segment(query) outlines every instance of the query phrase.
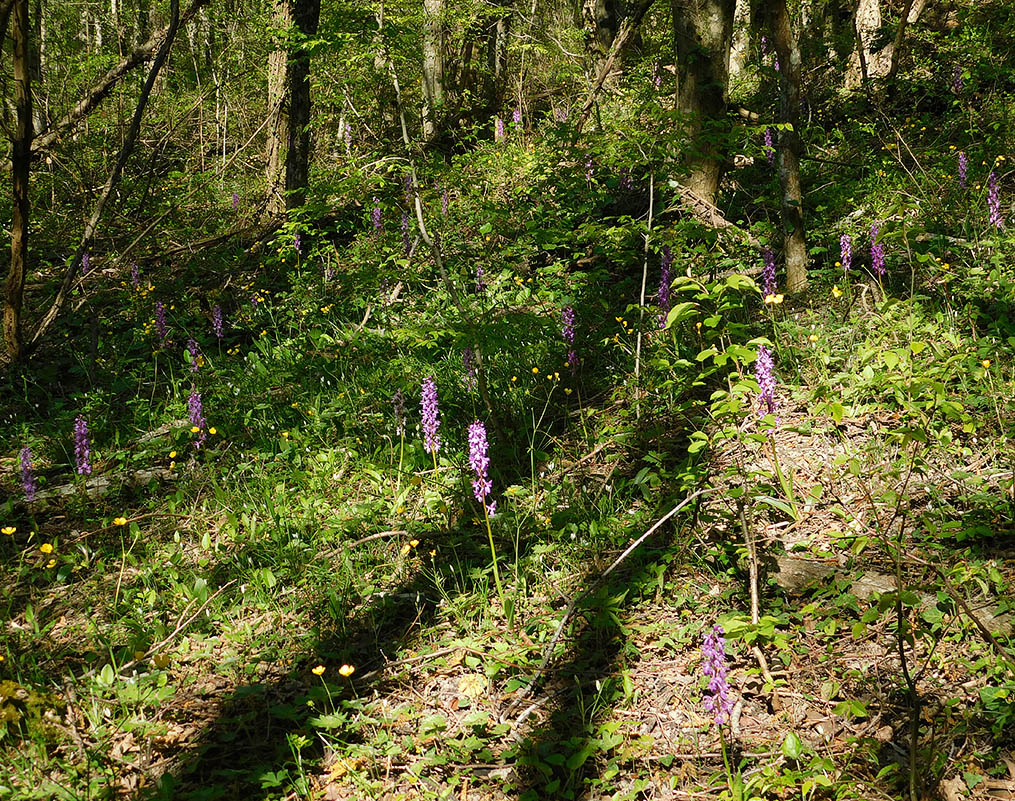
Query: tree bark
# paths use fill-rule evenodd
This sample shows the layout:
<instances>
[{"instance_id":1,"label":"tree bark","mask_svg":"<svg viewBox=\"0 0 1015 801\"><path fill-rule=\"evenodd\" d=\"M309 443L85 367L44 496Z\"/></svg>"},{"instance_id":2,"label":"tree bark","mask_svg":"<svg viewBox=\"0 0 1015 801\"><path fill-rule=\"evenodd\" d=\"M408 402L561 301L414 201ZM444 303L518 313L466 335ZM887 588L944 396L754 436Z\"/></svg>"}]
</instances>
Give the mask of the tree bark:
<instances>
[{"instance_id":1,"label":"tree bark","mask_svg":"<svg viewBox=\"0 0 1015 801\"><path fill-rule=\"evenodd\" d=\"M310 69L311 54L305 42L301 42L289 63L289 95L288 146L285 182L287 210L301 206L306 202L311 146L310 118L311 112ZM295 24L302 38L309 39L317 35L320 12L320 0L296 0Z\"/></svg>"},{"instance_id":2,"label":"tree bark","mask_svg":"<svg viewBox=\"0 0 1015 801\"><path fill-rule=\"evenodd\" d=\"M30 55L30 25L28 0L15 0L13 8L13 69L15 88L16 128L12 151L13 207L11 235L11 261L7 279L3 318L4 344L7 358L13 361L20 359L22 354L21 317L29 240L30 207L28 195L31 158L31 145L33 136Z\"/></svg>"},{"instance_id":3,"label":"tree bark","mask_svg":"<svg viewBox=\"0 0 1015 801\"><path fill-rule=\"evenodd\" d=\"M424 24L422 46L423 55L422 74L424 103L423 108L423 138L428 141L433 140L440 124L440 118L443 114L445 71L445 51L444 30L445 0L424 0Z\"/></svg>"},{"instance_id":4,"label":"tree bark","mask_svg":"<svg viewBox=\"0 0 1015 801\"><path fill-rule=\"evenodd\" d=\"M778 136L778 170L781 190L784 252L787 277L787 290L792 293L804 291L807 287L808 256L805 239L800 171L800 159L802 144L798 131L800 96L800 73L801 61L799 48L792 30L786 0L772 0L768 3L769 21L774 46L780 65L780 122L789 127L780 130Z\"/></svg>"},{"instance_id":5,"label":"tree bark","mask_svg":"<svg viewBox=\"0 0 1015 801\"><path fill-rule=\"evenodd\" d=\"M286 184L285 175L286 154L289 138L289 112L287 95L289 50L288 41L293 20L291 0L274 0L273 21L277 43L269 56L268 67L268 107L271 118L266 141L267 182L266 213L271 216L279 216L286 211L285 188Z\"/></svg>"},{"instance_id":6,"label":"tree bark","mask_svg":"<svg viewBox=\"0 0 1015 801\"><path fill-rule=\"evenodd\" d=\"M687 188L704 200L713 204L721 175L724 148L718 143L724 134L722 129L725 117L729 62L735 5L734 0L671 0L676 61L676 108L684 118L684 132L689 143Z\"/></svg>"}]
</instances>

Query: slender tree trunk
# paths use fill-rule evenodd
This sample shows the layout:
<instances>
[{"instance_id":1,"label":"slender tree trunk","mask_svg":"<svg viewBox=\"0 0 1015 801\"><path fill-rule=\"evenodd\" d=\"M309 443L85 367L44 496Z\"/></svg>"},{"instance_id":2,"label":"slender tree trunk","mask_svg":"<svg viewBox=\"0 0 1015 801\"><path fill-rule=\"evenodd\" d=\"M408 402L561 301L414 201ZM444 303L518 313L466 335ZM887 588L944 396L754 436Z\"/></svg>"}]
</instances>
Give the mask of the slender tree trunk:
<instances>
[{"instance_id":1,"label":"slender tree trunk","mask_svg":"<svg viewBox=\"0 0 1015 801\"><path fill-rule=\"evenodd\" d=\"M720 143L725 134L726 95L728 86L728 69L731 46L735 0L671 0L677 72L676 107L684 118L684 132L689 144L687 188L703 200L713 204L720 180L724 149Z\"/></svg>"},{"instance_id":2,"label":"slender tree trunk","mask_svg":"<svg viewBox=\"0 0 1015 801\"><path fill-rule=\"evenodd\" d=\"M423 137L427 142L435 138L443 115L445 71L445 53L444 30L445 0L424 0L423 61L422 69L423 77Z\"/></svg>"},{"instance_id":3,"label":"slender tree trunk","mask_svg":"<svg viewBox=\"0 0 1015 801\"><path fill-rule=\"evenodd\" d=\"M307 194L311 145L310 117L311 113L310 68L311 54L302 42L289 64L289 92L290 96L288 142L285 183L287 208L294 208L305 204ZM296 0L295 26L303 38L310 39L316 35L320 17L320 0Z\"/></svg>"},{"instance_id":4,"label":"slender tree trunk","mask_svg":"<svg viewBox=\"0 0 1015 801\"><path fill-rule=\"evenodd\" d=\"M790 127L780 130L778 137L778 169L782 199L783 239L787 278L787 291L796 293L807 289L808 256L805 239L800 172L800 157L802 150L802 142L798 133L798 124L800 100L800 51L792 29L786 0L768 0L769 21L774 46L780 65L780 122Z\"/></svg>"},{"instance_id":5,"label":"slender tree trunk","mask_svg":"<svg viewBox=\"0 0 1015 801\"><path fill-rule=\"evenodd\" d=\"M7 357L12 361L20 359L22 352L21 317L25 276L28 256L30 208L28 195L31 159L31 144L33 136L30 55L30 25L28 0L15 0L13 10L13 68L15 88L16 128L12 154L13 209L11 233L11 260L6 287L3 318L4 342Z\"/></svg>"},{"instance_id":6,"label":"slender tree trunk","mask_svg":"<svg viewBox=\"0 0 1015 801\"><path fill-rule=\"evenodd\" d=\"M847 66L845 81L846 89L855 89L871 78L885 77L889 68L889 59L882 59L879 53L872 49L874 39L882 24L882 18L879 0L857 0L853 21L856 38L856 45Z\"/></svg>"},{"instance_id":7,"label":"slender tree trunk","mask_svg":"<svg viewBox=\"0 0 1015 801\"><path fill-rule=\"evenodd\" d=\"M287 92L288 84L287 80L289 52L287 42L293 19L290 0L274 0L273 21L277 43L269 56L268 67L268 105L270 120L268 128L266 149L267 171L267 194L266 211L271 217L285 213L285 173L286 153L289 137L289 113Z\"/></svg>"},{"instance_id":8,"label":"slender tree trunk","mask_svg":"<svg viewBox=\"0 0 1015 801\"><path fill-rule=\"evenodd\" d=\"M492 114L499 110L503 104L506 90L508 73L507 44L512 22L511 9L511 0L499 0L496 5L507 8L507 13L498 17L488 25L484 36L486 44L486 71L483 90L487 113Z\"/></svg>"}]
</instances>

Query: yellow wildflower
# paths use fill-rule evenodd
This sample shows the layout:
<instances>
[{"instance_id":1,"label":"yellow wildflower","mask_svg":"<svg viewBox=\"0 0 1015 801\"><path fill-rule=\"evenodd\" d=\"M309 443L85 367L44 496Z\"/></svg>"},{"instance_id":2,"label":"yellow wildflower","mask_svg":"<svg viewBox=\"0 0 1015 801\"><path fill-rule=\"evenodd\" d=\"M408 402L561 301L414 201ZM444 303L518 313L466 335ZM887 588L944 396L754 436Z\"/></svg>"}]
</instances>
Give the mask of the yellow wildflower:
<instances>
[{"instance_id":1,"label":"yellow wildflower","mask_svg":"<svg viewBox=\"0 0 1015 801\"><path fill-rule=\"evenodd\" d=\"M177 451L174 450L170 452L169 457L171 459L175 459L177 455Z\"/></svg>"},{"instance_id":2,"label":"yellow wildflower","mask_svg":"<svg viewBox=\"0 0 1015 801\"><path fill-rule=\"evenodd\" d=\"M833 297L837 298L841 297L842 293L838 286L833 286L832 291L832 293Z\"/></svg>"},{"instance_id":3,"label":"yellow wildflower","mask_svg":"<svg viewBox=\"0 0 1015 801\"><path fill-rule=\"evenodd\" d=\"M992 362L988 359L984 359L982 362L982 366L985 368L989 368Z\"/></svg>"},{"instance_id":4,"label":"yellow wildflower","mask_svg":"<svg viewBox=\"0 0 1015 801\"><path fill-rule=\"evenodd\" d=\"M339 673L344 677L349 677L355 672L355 668L352 666L347 664L343 664L339 669Z\"/></svg>"},{"instance_id":5,"label":"yellow wildflower","mask_svg":"<svg viewBox=\"0 0 1015 801\"><path fill-rule=\"evenodd\" d=\"M16 527L12 526L4 526L0 531L5 535L11 536L17 531Z\"/></svg>"},{"instance_id":6,"label":"yellow wildflower","mask_svg":"<svg viewBox=\"0 0 1015 801\"><path fill-rule=\"evenodd\" d=\"M782 303L784 299L784 294L768 294L764 299L764 303L768 305L777 305Z\"/></svg>"},{"instance_id":7,"label":"yellow wildflower","mask_svg":"<svg viewBox=\"0 0 1015 801\"><path fill-rule=\"evenodd\" d=\"M539 373L539 368L537 367L533 367L532 370L532 372L534 375Z\"/></svg>"},{"instance_id":8,"label":"yellow wildflower","mask_svg":"<svg viewBox=\"0 0 1015 801\"><path fill-rule=\"evenodd\" d=\"M210 427L209 430L209 434L212 435L216 435L218 430L214 427Z\"/></svg>"},{"instance_id":9,"label":"yellow wildflower","mask_svg":"<svg viewBox=\"0 0 1015 801\"><path fill-rule=\"evenodd\" d=\"M127 524L127 519L121 516L117 516L113 521L114 525L119 526L123 526Z\"/></svg>"},{"instance_id":10,"label":"yellow wildflower","mask_svg":"<svg viewBox=\"0 0 1015 801\"><path fill-rule=\"evenodd\" d=\"M317 676L322 676L326 669L324 665L318 665L312 669L312 673Z\"/></svg>"},{"instance_id":11,"label":"yellow wildflower","mask_svg":"<svg viewBox=\"0 0 1015 801\"><path fill-rule=\"evenodd\" d=\"M416 548L419 544L419 540L417 539L412 539L409 544L412 548Z\"/></svg>"},{"instance_id":12,"label":"yellow wildflower","mask_svg":"<svg viewBox=\"0 0 1015 801\"><path fill-rule=\"evenodd\" d=\"M816 343L818 341L818 337L816 334L812 334L808 337L808 341L812 343Z\"/></svg>"},{"instance_id":13,"label":"yellow wildflower","mask_svg":"<svg viewBox=\"0 0 1015 801\"><path fill-rule=\"evenodd\" d=\"M43 554L50 554L53 552L53 548L52 544L48 543L43 543L39 549Z\"/></svg>"},{"instance_id":14,"label":"yellow wildflower","mask_svg":"<svg viewBox=\"0 0 1015 801\"><path fill-rule=\"evenodd\" d=\"M46 567L47 569L51 569L56 566L56 560L54 559L50 559L47 564Z\"/></svg>"},{"instance_id":15,"label":"yellow wildflower","mask_svg":"<svg viewBox=\"0 0 1015 801\"><path fill-rule=\"evenodd\" d=\"M200 432L201 428L195 425L191 427L190 431L195 434Z\"/></svg>"}]
</instances>

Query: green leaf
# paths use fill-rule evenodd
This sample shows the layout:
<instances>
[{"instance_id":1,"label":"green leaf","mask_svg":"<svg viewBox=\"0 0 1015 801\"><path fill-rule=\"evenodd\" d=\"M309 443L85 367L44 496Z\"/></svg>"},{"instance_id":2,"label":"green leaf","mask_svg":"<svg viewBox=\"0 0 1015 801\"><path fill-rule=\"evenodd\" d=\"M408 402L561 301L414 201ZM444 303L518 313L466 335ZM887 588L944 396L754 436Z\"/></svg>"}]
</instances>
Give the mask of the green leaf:
<instances>
[{"instance_id":1,"label":"green leaf","mask_svg":"<svg viewBox=\"0 0 1015 801\"><path fill-rule=\"evenodd\" d=\"M788 757L794 760L799 760L803 755L805 751L805 746L798 736L793 732L789 732L784 741L781 748L783 754Z\"/></svg>"}]
</instances>

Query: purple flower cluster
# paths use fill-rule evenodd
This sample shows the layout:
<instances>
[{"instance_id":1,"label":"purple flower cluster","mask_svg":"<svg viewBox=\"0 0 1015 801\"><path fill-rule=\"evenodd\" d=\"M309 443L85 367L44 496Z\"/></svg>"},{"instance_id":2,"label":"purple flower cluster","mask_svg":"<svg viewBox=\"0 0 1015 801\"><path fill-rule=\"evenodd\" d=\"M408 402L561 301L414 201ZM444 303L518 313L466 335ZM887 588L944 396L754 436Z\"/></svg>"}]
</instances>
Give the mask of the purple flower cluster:
<instances>
[{"instance_id":1,"label":"purple flower cluster","mask_svg":"<svg viewBox=\"0 0 1015 801\"><path fill-rule=\"evenodd\" d=\"M659 62L653 65L652 80L654 86L656 90L661 89L662 79L662 75Z\"/></svg>"},{"instance_id":2,"label":"purple flower cluster","mask_svg":"<svg viewBox=\"0 0 1015 801\"><path fill-rule=\"evenodd\" d=\"M477 265L475 273L475 289L477 293L481 293L485 292L487 285L484 279L484 271L482 267Z\"/></svg>"},{"instance_id":3,"label":"purple flower cluster","mask_svg":"<svg viewBox=\"0 0 1015 801\"><path fill-rule=\"evenodd\" d=\"M449 193L447 189L448 188L444 188L441 194L441 205L442 215L446 218L449 210Z\"/></svg>"},{"instance_id":4,"label":"purple flower cluster","mask_svg":"<svg viewBox=\"0 0 1015 801\"><path fill-rule=\"evenodd\" d=\"M673 261L673 257L672 252L669 246L664 246L660 261L660 282L658 294L659 320L659 328L664 329L666 325L668 314L670 310L670 292L672 280L671 275L671 269Z\"/></svg>"},{"instance_id":5,"label":"purple flower cluster","mask_svg":"<svg viewBox=\"0 0 1015 801\"><path fill-rule=\"evenodd\" d=\"M766 157L770 165L774 166L775 162L776 152L774 148L774 144L773 133L771 127L767 127L764 133L764 149Z\"/></svg>"},{"instance_id":6,"label":"purple flower cluster","mask_svg":"<svg viewBox=\"0 0 1015 801\"><path fill-rule=\"evenodd\" d=\"M516 107L513 112L513 122L516 126L520 126L522 122L522 111L520 107Z\"/></svg>"},{"instance_id":7,"label":"purple flower cluster","mask_svg":"<svg viewBox=\"0 0 1015 801\"><path fill-rule=\"evenodd\" d=\"M90 475L92 472L92 467L90 463L90 445L87 421L82 415L78 415L75 419L73 431L74 449L76 466L76 470L79 475Z\"/></svg>"},{"instance_id":8,"label":"purple flower cluster","mask_svg":"<svg viewBox=\"0 0 1015 801\"><path fill-rule=\"evenodd\" d=\"M399 436L404 436L406 431L406 417L404 396L401 390L397 390L392 399L393 411L395 420L396 432Z\"/></svg>"},{"instance_id":9,"label":"purple flower cluster","mask_svg":"<svg viewBox=\"0 0 1015 801\"><path fill-rule=\"evenodd\" d=\"M702 672L709 679L704 702L706 710L713 715L715 724L722 725L728 722L734 708L727 676L724 630L719 624L715 624L710 632L705 635L702 650L703 661Z\"/></svg>"},{"instance_id":10,"label":"purple flower cluster","mask_svg":"<svg viewBox=\"0 0 1015 801\"><path fill-rule=\"evenodd\" d=\"M554 119L558 122L565 122L568 117L568 112L566 108L560 107L554 108Z\"/></svg>"},{"instance_id":11,"label":"purple flower cluster","mask_svg":"<svg viewBox=\"0 0 1015 801\"><path fill-rule=\"evenodd\" d=\"M958 155L958 180L961 189L965 190L967 187L967 181L968 165L969 161L965 151L960 151Z\"/></svg>"},{"instance_id":12,"label":"purple flower cluster","mask_svg":"<svg viewBox=\"0 0 1015 801\"><path fill-rule=\"evenodd\" d=\"M199 371L200 363L200 353L198 344L194 338L189 338L187 342L187 350L190 356L191 367L191 371L195 373Z\"/></svg>"},{"instance_id":13,"label":"purple flower cluster","mask_svg":"<svg viewBox=\"0 0 1015 801\"><path fill-rule=\"evenodd\" d=\"M774 360L767 346L762 345L758 349L754 370L756 380L759 386L759 414L763 416L775 412L776 406L775 392L776 384L774 373Z\"/></svg>"},{"instance_id":14,"label":"purple flower cluster","mask_svg":"<svg viewBox=\"0 0 1015 801\"><path fill-rule=\"evenodd\" d=\"M159 347L165 347L168 341L168 328L167 324L164 304L160 301L156 301L154 306L155 314L155 326L156 332L159 338Z\"/></svg>"},{"instance_id":15,"label":"purple flower cluster","mask_svg":"<svg viewBox=\"0 0 1015 801\"><path fill-rule=\"evenodd\" d=\"M852 244L850 234L843 234L840 239L840 263L844 271L847 272L851 269L852 251Z\"/></svg>"},{"instance_id":16,"label":"purple flower cluster","mask_svg":"<svg viewBox=\"0 0 1015 801\"><path fill-rule=\"evenodd\" d=\"M988 177L988 196L987 194L990 224L999 230L1003 227L999 190L999 184L996 172L992 170Z\"/></svg>"},{"instance_id":17,"label":"purple flower cluster","mask_svg":"<svg viewBox=\"0 0 1015 801\"><path fill-rule=\"evenodd\" d=\"M462 356L463 360L463 365L465 372L465 382L467 387L470 391L474 391L478 384L476 371L475 354L471 346L465 346Z\"/></svg>"},{"instance_id":18,"label":"purple flower cluster","mask_svg":"<svg viewBox=\"0 0 1015 801\"><path fill-rule=\"evenodd\" d=\"M422 425L424 437L424 450L435 456L439 452L441 444L438 432L440 426L437 389L433 377L428 377L423 381L421 393L421 407Z\"/></svg>"},{"instance_id":19,"label":"purple flower cluster","mask_svg":"<svg viewBox=\"0 0 1015 801\"><path fill-rule=\"evenodd\" d=\"M487 434L484 425L476 420L468 429L469 463L476 477L472 482L475 497L484 507L486 514L490 515L494 514L496 507L496 502L486 500L492 489L492 485L488 477L488 470L489 466Z\"/></svg>"},{"instance_id":20,"label":"purple flower cluster","mask_svg":"<svg viewBox=\"0 0 1015 801\"><path fill-rule=\"evenodd\" d=\"M964 87L964 83L962 75L962 70L960 66L956 65L954 69L952 83L951 87L953 92L956 94L961 94Z\"/></svg>"},{"instance_id":21,"label":"purple flower cluster","mask_svg":"<svg viewBox=\"0 0 1015 801\"><path fill-rule=\"evenodd\" d=\"M879 227L877 223L871 225L871 250L872 268L879 278L885 276L885 261L884 246L877 239L879 232Z\"/></svg>"},{"instance_id":22,"label":"purple flower cluster","mask_svg":"<svg viewBox=\"0 0 1015 801\"><path fill-rule=\"evenodd\" d=\"M406 206L411 206L413 201L413 184L411 173L405 176L403 180L403 188L405 203Z\"/></svg>"},{"instance_id":23,"label":"purple flower cluster","mask_svg":"<svg viewBox=\"0 0 1015 801\"><path fill-rule=\"evenodd\" d=\"M763 298L767 299L774 295L776 291L776 269L774 253L771 248L765 247L763 251L764 264L762 272L762 281L763 285L762 290Z\"/></svg>"},{"instance_id":24,"label":"purple flower cluster","mask_svg":"<svg viewBox=\"0 0 1015 801\"><path fill-rule=\"evenodd\" d=\"M495 141L500 141L504 139L505 135L505 125L503 120L499 117L495 121Z\"/></svg>"},{"instance_id":25,"label":"purple flower cluster","mask_svg":"<svg viewBox=\"0 0 1015 801\"><path fill-rule=\"evenodd\" d=\"M197 391L196 387L192 387L188 402L188 413L191 426L198 429L194 447L200 449L207 438L206 421L203 412L203 405L200 393Z\"/></svg>"},{"instance_id":26,"label":"purple flower cluster","mask_svg":"<svg viewBox=\"0 0 1015 801\"><path fill-rule=\"evenodd\" d=\"M36 480L33 473L33 464L31 451L29 447L25 447L21 450L19 462L21 481L26 501L30 502L34 501L38 488Z\"/></svg>"},{"instance_id":27,"label":"purple flower cluster","mask_svg":"<svg viewBox=\"0 0 1015 801\"><path fill-rule=\"evenodd\" d=\"M593 165L593 157L591 153L588 153L585 165L586 169L586 178L590 183L593 179L594 174Z\"/></svg>"},{"instance_id":28,"label":"purple flower cluster","mask_svg":"<svg viewBox=\"0 0 1015 801\"><path fill-rule=\"evenodd\" d=\"M578 364L578 358L574 347L575 341L575 335L576 315L573 307L569 305L563 308L561 317L562 321L562 335L565 342L568 345L567 364L573 373L577 372Z\"/></svg>"},{"instance_id":29,"label":"purple flower cluster","mask_svg":"<svg viewBox=\"0 0 1015 801\"><path fill-rule=\"evenodd\" d=\"M140 277L138 265L135 261L131 267L131 284L133 289L137 290L140 286Z\"/></svg>"},{"instance_id":30,"label":"purple flower cluster","mask_svg":"<svg viewBox=\"0 0 1015 801\"><path fill-rule=\"evenodd\" d=\"M348 155L351 151L352 143L352 139L351 124L346 123L343 134L345 146Z\"/></svg>"},{"instance_id":31,"label":"purple flower cluster","mask_svg":"<svg viewBox=\"0 0 1015 801\"><path fill-rule=\"evenodd\" d=\"M371 217L375 232L379 235L382 229L382 223L381 218L382 216L379 198L373 196L374 207L371 213Z\"/></svg>"},{"instance_id":32,"label":"purple flower cluster","mask_svg":"<svg viewBox=\"0 0 1015 801\"><path fill-rule=\"evenodd\" d=\"M296 232L294 236L294 248L297 254L302 254L302 249L301 247L302 243L301 234L300 232Z\"/></svg>"},{"instance_id":33,"label":"purple flower cluster","mask_svg":"<svg viewBox=\"0 0 1015 801\"><path fill-rule=\"evenodd\" d=\"M238 210L240 202L239 194L235 192L232 195L232 207L234 211Z\"/></svg>"},{"instance_id":34,"label":"purple flower cluster","mask_svg":"<svg viewBox=\"0 0 1015 801\"><path fill-rule=\"evenodd\" d=\"M212 322L214 334L221 343L224 335L224 316L222 308L220 305L216 305L213 310L212 315Z\"/></svg>"},{"instance_id":35,"label":"purple flower cluster","mask_svg":"<svg viewBox=\"0 0 1015 801\"><path fill-rule=\"evenodd\" d=\"M86 275L89 273L90 265L90 254L86 251L82 256L81 263L82 275Z\"/></svg>"},{"instance_id":36,"label":"purple flower cluster","mask_svg":"<svg viewBox=\"0 0 1015 801\"><path fill-rule=\"evenodd\" d=\"M401 227L402 239L405 253L408 257L411 247L409 219L407 214L403 213L401 220Z\"/></svg>"}]
</instances>

